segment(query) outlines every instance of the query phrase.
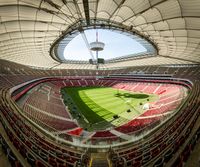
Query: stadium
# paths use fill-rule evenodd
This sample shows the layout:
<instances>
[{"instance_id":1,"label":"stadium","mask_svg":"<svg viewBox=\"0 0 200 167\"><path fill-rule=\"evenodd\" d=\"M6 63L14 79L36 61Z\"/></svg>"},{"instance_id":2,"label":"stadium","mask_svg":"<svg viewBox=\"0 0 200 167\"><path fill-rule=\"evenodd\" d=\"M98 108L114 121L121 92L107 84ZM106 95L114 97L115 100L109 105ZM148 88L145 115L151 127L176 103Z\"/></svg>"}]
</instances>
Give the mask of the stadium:
<instances>
[{"instance_id":1,"label":"stadium","mask_svg":"<svg viewBox=\"0 0 200 167\"><path fill-rule=\"evenodd\" d=\"M31 0L0 0L0 122L0 167L7 167L184 167L200 167L200 162L200 28L200 0ZM132 44L114 36L114 33L132 40L145 49L136 53L131 52L127 54L126 48ZM88 54L86 58L80 46L77 42L74 51L77 55L66 54L71 52L67 49L77 37L81 37ZM122 41L111 52L105 53L110 43L116 44L117 40ZM106 35L111 42L103 41L103 31L108 32L112 35ZM93 40L89 39L88 35L90 31L94 31ZM114 51L114 57L110 56ZM123 53L119 51L124 48Z\"/></svg>"}]
</instances>

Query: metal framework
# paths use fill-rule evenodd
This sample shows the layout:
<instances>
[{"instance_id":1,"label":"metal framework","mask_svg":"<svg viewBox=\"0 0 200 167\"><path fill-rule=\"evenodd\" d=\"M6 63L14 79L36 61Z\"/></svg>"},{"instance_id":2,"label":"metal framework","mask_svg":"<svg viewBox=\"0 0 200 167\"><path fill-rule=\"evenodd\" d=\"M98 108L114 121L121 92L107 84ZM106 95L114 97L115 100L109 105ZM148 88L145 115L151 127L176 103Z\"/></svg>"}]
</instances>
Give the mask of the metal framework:
<instances>
[{"instance_id":1,"label":"metal framework","mask_svg":"<svg viewBox=\"0 0 200 167\"><path fill-rule=\"evenodd\" d=\"M127 66L144 65L169 64L189 64L200 63L200 24L199 20L200 16L200 1L198 0L138 0L36 0L32 1L28 0L0 0L0 59L10 60L21 64L38 67L49 68L73 68L92 69L93 67L84 62L78 64L74 62L61 63L53 59L50 55L50 49L61 36L66 36L65 31L80 21L88 26L92 25L95 20L103 20L112 25L114 23L127 27L135 31L135 30L155 44L158 51L157 56L149 57L144 57L143 59L120 61L105 64L105 68L113 68L119 66L123 67Z\"/></svg>"},{"instance_id":2,"label":"metal framework","mask_svg":"<svg viewBox=\"0 0 200 167\"><path fill-rule=\"evenodd\" d=\"M82 20L76 23L70 27L64 32L62 34L54 43L51 47L50 50L51 50L50 54L54 60L58 61L59 62L68 63L75 62L70 59L68 59L64 58L64 50L71 40L79 34L88 29L105 29L119 33L130 37L137 41L146 48L147 52L139 54L142 56L145 54L146 55L152 56L152 55L156 56L157 54L157 50L158 50L155 43L150 39L146 36L142 34L138 31L129 26L125 26L120 24L116 22L109 22L106 20L92 20L91 18L90 25L87 25L85 20ZM129 55L119 58L114 58L106 61L106 63L115 62L115 60L120 61L127 60L127 58L131 59L129 58L135 59L139 58L139 55ZM87 61L80 61L83 63L87 63Z\"/></svg>"}]
</instances>

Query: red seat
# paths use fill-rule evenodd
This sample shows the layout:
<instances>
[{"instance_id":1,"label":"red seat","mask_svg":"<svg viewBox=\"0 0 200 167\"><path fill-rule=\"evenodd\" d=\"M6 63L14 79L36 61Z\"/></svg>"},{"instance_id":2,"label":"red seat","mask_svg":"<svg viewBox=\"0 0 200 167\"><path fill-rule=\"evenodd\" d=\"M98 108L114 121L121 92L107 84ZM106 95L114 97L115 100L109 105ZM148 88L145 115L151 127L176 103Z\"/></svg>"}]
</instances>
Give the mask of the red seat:
<instances>
[{"instance_id":1,"label":"red seat","mask_svg":"<svg viewBox=\"0 0 200 167\"><path fill-rule=\"evenodd\" d=\"M42 161L38 160L36 162L36 167L47 167Z\"/></svg>"},{"instance_id":2,"label":"red seat","mask_svg":"<svg viewBox=\"0 0 200 167\"><path fill-rule=\"evenodd\" d=\"M49 164L53 166L53 167L57 167L57 163L55 159L50 157L48 159Z\"/></svg>"}]
</instances>

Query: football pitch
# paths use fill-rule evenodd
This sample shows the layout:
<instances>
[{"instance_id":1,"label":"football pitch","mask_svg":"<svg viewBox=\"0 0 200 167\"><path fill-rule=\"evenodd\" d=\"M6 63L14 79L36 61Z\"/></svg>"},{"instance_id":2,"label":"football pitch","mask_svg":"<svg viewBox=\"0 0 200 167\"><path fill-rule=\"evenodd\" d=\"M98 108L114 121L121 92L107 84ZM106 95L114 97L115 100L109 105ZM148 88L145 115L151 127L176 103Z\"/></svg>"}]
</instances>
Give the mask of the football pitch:
<instances>
[{"instance_id":1,"label":"football pitch","mask_svg":"<svg viewBox=\"0 0 200 167\"><path fill-rule=\"evenodd\" d=\"M85 123L91 126L95 129L112 126L119 126L126 123L142 114L146 110L143 110L143 105L150 102L155 101L158 97L152 94L145 94L138 92L131 92L123 90L119 90L114 88L108 87L72 87L68 88L64 88L62 91L64 92L64 99L65 103L68 107L73 117L75 117L80 124L85 127Z\"/></svg>"}]
</instances>

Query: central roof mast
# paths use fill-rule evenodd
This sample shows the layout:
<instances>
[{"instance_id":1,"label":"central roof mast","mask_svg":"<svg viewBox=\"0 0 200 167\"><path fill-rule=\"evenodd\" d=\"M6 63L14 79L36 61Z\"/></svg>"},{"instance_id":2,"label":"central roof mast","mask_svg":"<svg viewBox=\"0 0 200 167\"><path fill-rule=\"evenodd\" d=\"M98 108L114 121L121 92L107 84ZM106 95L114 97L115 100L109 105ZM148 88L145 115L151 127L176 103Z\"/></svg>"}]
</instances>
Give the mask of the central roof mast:
<instances>
[{"instance_id":1,"label":"central roof mast","mask_svg":"<svg viewBox=\"0 0 200 167\"><path fill-rule=\"evenodd\" d=\"M99 42L98 39L98 30L96 30L96 41L91 43L90 44L90 50L95 51L96 51L96 69L100 68L99 67L98 62L98 53L99 51L103 51L105 44L103 42Z\"/></svg>"}]
</instances>

